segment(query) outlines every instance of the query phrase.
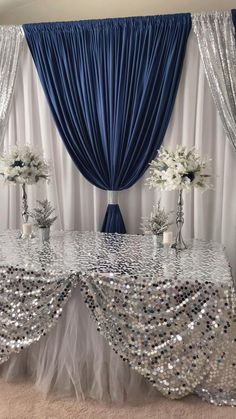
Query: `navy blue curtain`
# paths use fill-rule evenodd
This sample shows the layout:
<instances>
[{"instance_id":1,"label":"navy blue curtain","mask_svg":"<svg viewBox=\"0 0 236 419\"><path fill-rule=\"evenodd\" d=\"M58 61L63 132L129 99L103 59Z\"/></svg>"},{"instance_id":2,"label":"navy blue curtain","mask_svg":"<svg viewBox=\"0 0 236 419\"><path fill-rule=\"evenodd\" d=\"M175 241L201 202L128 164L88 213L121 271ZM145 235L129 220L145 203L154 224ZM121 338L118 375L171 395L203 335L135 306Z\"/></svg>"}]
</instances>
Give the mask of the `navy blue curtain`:
<instances>
[{"instance_id":1,"label":"navy blue curtain","mask_svg":"<svg viewBox=\"0 0 236 419\"><path fill-rule=\"evenodd\" d=\"M230 12L232 12L232 18L235 28L235 32L236 30L236 9L234 9Z\"/></svg>"},{"instance_id":2,"label":"navy blue curtain","mask_svg":"<svg viewBox=\"0 0 236 419\"><path fill-rule=\"evenodd\" d=\"M145 172L150 161L155 157L164 137L173 107L179 83L188 36L191 28L191 14L186 14L173 15L54 23L27 24L23 25L26 38L58 129L67 149L79 170L92 184L102 189L117 191L131 187ZM125 226L118 205L109 205L102 230L108 232L125 232Z\"/></svg>"}]
</instances>

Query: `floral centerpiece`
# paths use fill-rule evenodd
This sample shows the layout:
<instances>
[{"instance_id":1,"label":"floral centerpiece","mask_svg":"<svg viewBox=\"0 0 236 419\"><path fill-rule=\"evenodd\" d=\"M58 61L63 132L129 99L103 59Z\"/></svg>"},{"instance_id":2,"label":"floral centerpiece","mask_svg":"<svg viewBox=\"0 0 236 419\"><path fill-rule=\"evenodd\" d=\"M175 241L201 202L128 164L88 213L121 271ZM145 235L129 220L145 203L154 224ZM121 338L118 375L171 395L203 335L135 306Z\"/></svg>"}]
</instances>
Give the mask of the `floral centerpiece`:
<instances>
[{"instance_id":1,"label":"floral centerpiece","mask_svg":"<svg viewBox=\"0 0 236 419\"><path fill-rule=\"evenodd\" d=\"M49 178L49 167L45 160L38 154L32 151L28 146L19 147L15 146L10 153L5 153L0 156L0 174L5 182L17 183L24 184L34 184L41 180L45 180Z\"/></svg>"},{"instance_id":2,"label":"floral centerpiece","mask_svg":"<svg viewBox=\"0 0 236 419\"><path fill-rule=\"evenodd\" d=\"M145 234L161 235L164 231L168 230L168 227L173 223L169 221L169 216L171 212L167 212L162 208L161 207L161 201L159 200L157 204L153 207L153 211L151 212L150 217L147 217L143 218L143 223L141 227Z\"/></svg>"},{"instance_id":3,"label":"floral centerpiece","mask_svg":"<svg viewBox=\"0 0 236 419\"><path fill-rule=\"evenodd\" d=\"M29 146L25 146L21 147L15 146L9 153L5 153L0 156L0 176L4 182L22 185L22 192L23 208L22 215L24 223L27 223L29 215L28 210L27 198L26 189L26 185L31 185L36 183L42 180L49 180L49 167L44 158L37 153L32 151Z\"/></svg>"},{"instance_id":4,"label":"floral centerpiece","mask_svg":"<svg viewBox=\"0 0 236 419\"><path fill-rule=\"evenodd\" d=\"M189 190L195 187L204 190L211 188L209 181L210 175L205 173L206 170L210 161L208 157L203 158L195 148L188 149L183 146L177 146L176 151L170 151L161 146L156 159L151 162L150 167L150 176L147 180L148 185L151 187L157 187L163 190L179 190L177 217L176 221L177 225L177 233L175 245L176 249L182 249L187 248L182 237L182 227L184 222L183 213L183 190Z\"/></svg>"}]
</instances>

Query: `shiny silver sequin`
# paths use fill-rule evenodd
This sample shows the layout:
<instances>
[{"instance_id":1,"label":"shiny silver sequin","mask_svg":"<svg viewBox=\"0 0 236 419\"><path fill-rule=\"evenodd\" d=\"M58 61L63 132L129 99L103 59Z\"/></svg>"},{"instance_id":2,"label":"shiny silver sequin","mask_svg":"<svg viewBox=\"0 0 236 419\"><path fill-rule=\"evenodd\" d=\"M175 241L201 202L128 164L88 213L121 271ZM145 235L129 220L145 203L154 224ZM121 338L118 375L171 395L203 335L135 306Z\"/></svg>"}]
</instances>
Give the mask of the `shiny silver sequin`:
<instances>
[{"instance_id":1,"label":"shiny silver sequin","mask_svg":"<svg viewBox=\"0 0 236 419\"><path fill-rule=\"evenodd\" d=\"M214 101L220 115L226 134L236 150L236 71L235 73L236 63L235 32L231 11L220 12L193 14L192 17L193 28L197 38L202 60L204 65L205 71Z\"/></svg>"},{"instance_id":2,"label":"shiny silver sequin","mask_svg":"<svg viewBox=\"0 0 236 419\"><path fill-rule=\"evenodd\" d=\"M22 50L24 37L21 26L0 26L0 145L3 138L4 133L8 118L11 102L13 95L14 87L18 65L20 54Z\"/></svg>"},{"instance_id":3,"label":"shiny silver sequin","mask_svg":"<svg viewBox=\"0 0 236 419\"><path fill-rule=\"evenodd\" d=\"M218 404L236 404L236 334L232 326L235 316L235 293L229 267L222 247L218 244L194 241L188 243L188 249L180 252L162 247L161 243L153 244L152 236L113 235L98 233L85 233L71 232L54 234L49 243L42 244L36 239L26 240L18 239L16 232L2 232L0 236L0 359L3 363L12 352L17 352L26 347L48 331L61 314L63 306L69 297L73 286L79 285L86 304L100 331L114 350L133 368L145 377L164 394L171 398L178 398L190 393L195 392L205 399Z\"/></svg>"}]
</instances>

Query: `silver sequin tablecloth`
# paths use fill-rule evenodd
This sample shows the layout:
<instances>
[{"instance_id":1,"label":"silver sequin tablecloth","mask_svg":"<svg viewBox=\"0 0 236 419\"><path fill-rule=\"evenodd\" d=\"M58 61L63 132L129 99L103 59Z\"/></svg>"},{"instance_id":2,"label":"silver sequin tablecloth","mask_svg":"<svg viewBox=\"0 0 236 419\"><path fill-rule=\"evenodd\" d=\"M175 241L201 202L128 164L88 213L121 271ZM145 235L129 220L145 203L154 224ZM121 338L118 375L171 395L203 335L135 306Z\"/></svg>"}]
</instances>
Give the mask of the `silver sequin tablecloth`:
<instances>
[{"instance_id":1,"label":"silver sequin tablecloth","mask_svg":"<svg viewBox=\"0 0 236 419\"><path fill-rule=\"evenodd\" d=\"M79 288L85 303L100 332L109 344L130 367L142 375L163 394L171 398L179 398L191 393L196 393L208 401L218 404L236 405L236 333L234 329L235 315L235 292L229 266L221 245L194 240L188 243L188 249L180 252L164 248L150 236L118 235L70 232L54 234L49 243L41 244L38 239L24 240L18 238L19 232L0 232L0 363L5 363L13 353L18 352L40 339L57 321L74 287Z\"/></svg>"}]
</instances>

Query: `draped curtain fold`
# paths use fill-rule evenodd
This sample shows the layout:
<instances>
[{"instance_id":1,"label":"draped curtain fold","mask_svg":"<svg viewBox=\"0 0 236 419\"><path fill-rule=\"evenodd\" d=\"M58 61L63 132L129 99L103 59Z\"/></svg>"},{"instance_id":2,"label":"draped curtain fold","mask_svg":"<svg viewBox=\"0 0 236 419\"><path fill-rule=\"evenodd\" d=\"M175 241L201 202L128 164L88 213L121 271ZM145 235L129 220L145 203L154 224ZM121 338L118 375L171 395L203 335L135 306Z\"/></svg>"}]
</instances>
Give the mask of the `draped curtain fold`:
<instances>
[{"instance_id":1,"label":"draped curtain fold","mask_svg":"<svg viewBox=\"0 0 236 419\"><path fill-rule=\"evenodd\" d=\"M22 28L19 26L0 26L0 146L3 139L4 134L8 119L9 112L14 90L14 87L19 59L22 48L22 41L23 37Z\"/></svg>"},{"instance_id":2,"label":"draped curtain fold","mask_svg":"<svg viewBox=\"0 0 236 419\"><path fill-rule=\"evenodd\" d=\"M191 28L191 14L176 15L113 19L64 23L34 24L24 24L24 32L57 127L70 155L85 178L98 188L117 191L131 187L141 177L156 154L163 140L173 107L179 83L188 36ZM108 207L102 231L123 233L125 229L120 210L116 203Z\"/></svg>"},{"instance_id":3,"label":"draped curtain fold","mask_svg":"<svg viewBox=\"0 0 236 419\"><path fill-rule=\"evenodd\" d=\"M236 59L235 33L232 19L231 12L215 12L209 13L195 14L192 16L193 28L197 38L201 56L204 65L205 71L214 101L221 117L224 128L227 136L236 150Z\"/></svg>"}]
</instances>

